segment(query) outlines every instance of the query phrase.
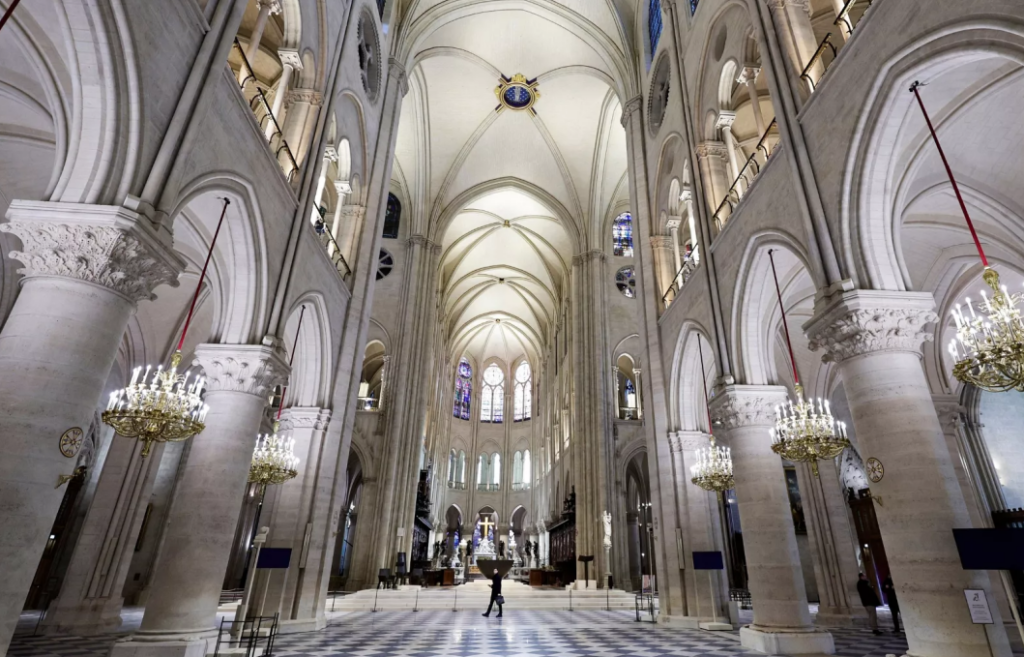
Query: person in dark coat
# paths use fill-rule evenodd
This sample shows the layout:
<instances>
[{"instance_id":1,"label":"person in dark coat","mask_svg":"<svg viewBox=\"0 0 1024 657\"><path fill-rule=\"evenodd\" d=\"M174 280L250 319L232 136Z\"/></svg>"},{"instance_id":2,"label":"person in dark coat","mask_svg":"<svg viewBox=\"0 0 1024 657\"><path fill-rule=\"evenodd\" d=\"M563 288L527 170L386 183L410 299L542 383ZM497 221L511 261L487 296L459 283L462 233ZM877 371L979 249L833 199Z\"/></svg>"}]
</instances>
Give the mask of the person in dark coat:
<instances>
[{"instance_id":1,"label":"person in dark coat","mask_svg":"<svg viewBox=\"0 0 1024 657\"><path fill-rule=\"evenodd\" d=\"M883 596L891 611L894 625L894 633L900 633L900 613L898 600L893 580L890 575L887 575L882 585Z\"/></svg>"},{"instance_id":2,"label":"person in dark coat","mask_svg":"<svg viewBox=\"0 0 1024 657\"><path fill-rule=\"evenodd\" d=\"M502 609L504 600L501 594L502 588L502 577L496 570L491 578L492 583L490 586L492 590L490 598L490 603L486 612L482 615L488 618L494 605L497 602L498 608L497 618L502 618Z\"/></svg>"},{"instance_id":3,"label":"person in dark coat","mask_svg":"<svg viewBox=\"0 0 1024 657\"><path fill-rule=\"evenodd\" d=\"M860 572L857 588L862 604L867 612L869 623L874 634L878 635L882 633L878 630L877 614L877 607L881 604L877 594L868 581L864 574Z\"/></svg>"}]
</instances>

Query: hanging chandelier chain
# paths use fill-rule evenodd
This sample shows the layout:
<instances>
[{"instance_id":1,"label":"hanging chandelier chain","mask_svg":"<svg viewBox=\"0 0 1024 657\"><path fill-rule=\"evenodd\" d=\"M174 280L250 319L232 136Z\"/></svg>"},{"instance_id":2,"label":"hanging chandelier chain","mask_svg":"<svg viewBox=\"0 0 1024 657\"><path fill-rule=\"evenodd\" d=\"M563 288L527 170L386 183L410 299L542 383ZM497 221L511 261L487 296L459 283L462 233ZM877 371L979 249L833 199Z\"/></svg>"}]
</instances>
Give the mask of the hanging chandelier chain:
<instances>
[{"instance_id":1,"label":"hanging chandelier chain","mask_svg":"<svg viewBox=\"0 0 1024 657\"><path fill-rule=\"evenodd\" d=\"M788 323L781 293L781 290L778 279L773 254L775 249L769 249L768 253L772 268L773 278L782 319L791 365L793 372L795 385L800 386L800 382L789 330Z\"/></svg>"},{"instance_id":2,"label":"hanging chandelier chain","mask_svg":"<svg viewBox=\"0 0 1024 657\"><path fill-rule=\"evenodd\" d=\"M963 214L975 244L984 267L989 268L989 263L958 185L935 129L919 92L920 87L925 86L919 81L915 81L910 88L916 99L946 171Z\"/></svg>"},{"instance_id":3,"label":"hanging chandelier chain","mask_svg":"<svg viewBox=\"0 0 1024 657\"><path fill-rule=\"evenodd\" d=\"M715 446L715 440L713 430L713 423L710 408L709 394L707 388L705 369L702 350L702 344L698 335L697 339L701 369L701 378L705 399L708 424L708 431L711 438L711 445Z\"/></svg>"}]
</instances>

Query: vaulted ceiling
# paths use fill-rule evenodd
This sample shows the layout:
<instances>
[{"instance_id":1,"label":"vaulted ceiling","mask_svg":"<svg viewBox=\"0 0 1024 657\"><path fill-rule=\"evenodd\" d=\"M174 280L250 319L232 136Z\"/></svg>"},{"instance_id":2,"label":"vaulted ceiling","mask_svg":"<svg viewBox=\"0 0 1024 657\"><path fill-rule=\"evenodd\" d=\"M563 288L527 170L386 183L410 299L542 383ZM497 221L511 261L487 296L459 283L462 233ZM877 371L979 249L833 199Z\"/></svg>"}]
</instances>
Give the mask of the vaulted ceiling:
<instances>
[{"instance_id":1,"label":"vaulted ceiling","mask_svg":"<svg viewBox=\"0 0 1024 657\"><path fill-rule=\"evenodd\" d=\"M409 49L410 92L404 99L393 178L404 194L416 230L443 244L441 276L451 357L467 353L480 360L495 356L510 362L521 355L537 356L551 338L551 327L566 290L572 255L593 248L609 218L628 196L625 134L620 122L625 50L616 12L609 0L493 0L482 4L458 0L418 0L412 3L401 28ZM536 81L539 95L533 111L500 110L495 90L503 78L519 74Z\"/></svg>"}]
</instances>

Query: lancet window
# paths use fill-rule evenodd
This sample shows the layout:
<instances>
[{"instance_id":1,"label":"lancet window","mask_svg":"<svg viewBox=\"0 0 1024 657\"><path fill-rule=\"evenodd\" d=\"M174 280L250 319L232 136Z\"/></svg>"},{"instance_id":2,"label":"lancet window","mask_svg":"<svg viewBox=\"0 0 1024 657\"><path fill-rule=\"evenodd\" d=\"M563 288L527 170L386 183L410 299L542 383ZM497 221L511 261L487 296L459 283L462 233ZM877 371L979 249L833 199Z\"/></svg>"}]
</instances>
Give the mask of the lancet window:
<instances>
[{"instance_id":1,"label":"lancet window","mask_svg":"<svg viewBox=\"0 0 1024 657\"><path fill-rule=\"evenodd\" d=\"M531 419L532 399L532 374L530 366L528 362L524 360L519 366L516 371L515 377L514 398L514 421L517 422Z\"/></svg>"},{"instance_id":2,"label":"lancet window","mask_svg":"<svg viewBox=\"0 0 1024 657\"><path fill-rule=\"evenodd\" d=\"M457 369L455 384L453 416L464 420L470 420L470 415L472 388L472 369L467 360L462 358Z\"/></svg>"},{"instance_id":3,"label":"lancet window","mask_svg":"<svg viewBox=\"0 0 1024 657\"><path fill-rule=\"evenodd\" d=\"M484 383L481 392L481 421L486 422L501 423L503 419L504 385L504 372L496 364L492 364L484 371L483 378Z\"/></svg>"},{"instance_id":4,"label":"lancet window","mask_svg":"<svg viewBox=\"0 0 1024 657\"><path fill-rule=\"evenodd\" d=\"M633 223L631 214L627 212L620 215L616 219L613 225L613 255L623 257L633 257Z\"/></svg>"}]
</instances>

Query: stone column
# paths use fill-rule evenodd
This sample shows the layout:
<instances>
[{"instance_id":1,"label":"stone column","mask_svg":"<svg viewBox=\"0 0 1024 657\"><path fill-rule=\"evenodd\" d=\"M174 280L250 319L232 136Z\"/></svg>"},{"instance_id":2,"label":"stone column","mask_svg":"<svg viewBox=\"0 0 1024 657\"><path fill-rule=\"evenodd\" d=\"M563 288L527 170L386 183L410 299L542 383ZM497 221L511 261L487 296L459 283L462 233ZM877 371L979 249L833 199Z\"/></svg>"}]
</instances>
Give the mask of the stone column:
<instances>
[{"instance_id":1,"label":"stone column","mask_svg":"<svg viewBox=\"0 0 1024 657\"><path fill-rule=\"evenodd\" d=\"M307 155L311 144L313 132L316 125L317 115L323 102L323 94L313 89L298 88L288 91L283 95L284 101L284 119L282 126L284 137L297 163L301 166Z\"/></svg>"},{"instance_id":2,"label":"stone column","mask_svg":"<svg viewBox=\"0 0 1024 657\"><path fill-rule=\"evenodd\" d=\"M936 412L922 364L921 342L933 335L923 327L937 319L931 293L856 290L821 300L814 318L805 326L812 350L825 350L824 360L838 364L863 457L878 460L885 469L882 479L872 483L872 494L884 502L877 507L877 516L905 624L911 654L922 657L951 657L965 655L1010 656L1010 649L997 605L991 604L995 625L973 625L963 589L983 589L995 600L987 572L962 570L951 528L970 526L970 519Z\"/></svg>"},{"instance_id":3,"label":"stone column","mask_svg":"<svg viewBox=\"0 0 1024 657\"><path fill-rule=\"evenodd\" d=\"M736 118L736 113L724 110L719 112L719 116L715 127L721 132L727 153L730 171L730 179L736 183L736 192L740 197L745 191L745 185L739 179L741 171L741 164L736 157L737 144L733 134L731 128Z\"/></svg>"},{"instance_id":4,"label":"stone column","mask_svg":"<svg viewBox=\"0 0 1024 657\"><path fill-rule=\"evenodd\" d=\"M145 217L120 207L19 201L12 202L1 230L18 238L23 246L9 255L23 264L21 290L0 333L0 428L4 449L0 464L0 522L3 533L0 552L0 650L6 650L64 493L56 487L60 475L71 474L75 462L62 456L58 443L63 433L74 427L89 429L128 322L139 300L151 298L152 290L162 283L173 283L185 264L170 248L170 234L157 231Z\"/></svg>"},{"instance_id":5,"label":"stone column","mask_svg":"<svg viewBox=\"0 0 1024 657\"><path fill-rule=\"evenodd\" d=\"M271 110L275 119L280 123L282 119L281 111L288 93L293 72L302 70L303 66L298 52L294 50L280 50L278 54L282 65L282 72L275 88L273 104ZM271 123L266 126L266 135L269 139L276 127Z\"/></svg>"},{"instance_id":6,"label":"stone column","mask_svg":"<svg viewBox=\"0 0 1024 657\"><path fill-rule=\"evenodd\" d=\"M700 431L679 431L669 436L672 447L675 476L682 506L683 545L686 583L686 615L704 623L717 619L719 623L728 623L728 576L726 571L712 572L694 570L692 553L706 551L724 551L718 516L718 495L701 489L691 482L690 468L697 462L697 450L710 445L710 436Z\"/></svg>"},{"instance_id":7,"label":"stone column","mask_svg":"<svg viewBox=\"0 0 1024 657\"><path fill-rule=\"evenodd\" d=\"M246 57L252 63L259 50L260 43L267 23L271 14L279 14L282 10L281 0L256 0L259 10L255 25L246 48Z\"/></svg>"},{"instance_id":8,"label":"stone column","mask_svg":"<svg viewBox=\"0 0 1024 657\"><path fill-rule=\"evenodd\" d=\"M338 445L328 445L325 440L331 411L319 408L290 408L282 414L281 429L295 440L294 453L301 459L298 477L274 488L275 499L271 513L260 522L271 527L266 547L291 548L292 558L288 571L267 571L260 587L267 592L254 599L253 615L266 616L281 613L281 633L321 630L326 626L324 604L333 555L330 551L340 517L327 515L331 505Z\"/></svg>"},{"instance_id":9,"label":"stone column","mask_svg":"<svg viewBox=\"0 0 1024 657\"><path fill-rule=\"evenodd\" d=\"M673 267L673 277L681 270L683 261L682 253L680 249L679 236L679 228L682 222L682 216L670 216L666 224L670 231L670 235L672 243Z\"/></svg>"},{"instance_id":10,"label":"stone column","mask_svg":"<svg viewBox=\"0 0 1024 657\"><path fill-rule=\"evenodd\" d=\"M814 629L810 616L782 461L772 450L769 432L774 425L774 407L788 399L785 388L777 386L729 385L721 389L712 401L712 414L724 427L719 435L725 443L731 446L736 484L735 491L742 521L749 584L754 606L754 623L741 629L742 646L767 653L788 655L834 653L834 645L830 633Z\"/></svg>"},{"instance_id":11,"label":"stone column","mask_svg":"<svg viewBox=\"0 0 1024 657\"><path fill-rule=\"evenodd\" d=\"M344 214L342 210L346 207L345 202L352 192L352 188L350 182L346 180L335 180L333 183L336 191L337 201L335 208L330 230L332 235L340 250L342 247L342 238L341 233ZM333 254L333 250L334 246L332 244L329 254ZM343 255L346 252L342 251Z\"/></svg>"},{"instance_id":12,"label":"stone column","mask_svg":"<svg viewBox=\"0 0 1024 657\"><path fill-rule=\"evenodd\" d=\"M164 451L165 444L157 444L148 458L141 458L142 445L138 441L116 437L109 449L92 503L89 508L58 597L50 606L43 625L47 633L90 635L117 630L121 623L122 593L134 553L134 549Z\"/></svg>"},{"instance_id":13,"label":"stone column","mask_svg":"<svg viewBox=\"0 0 1024 657\"><path fill-rule=\"evenodd\" d=\"M961 492L966 503L972 526L978 528L991 526L991 522L985 517L978 490L973 485L963 454L960 435L962 416L965 411L958 397L954 395L933 395L933 400L945 441Z\"/></svg>"},{"instance_id":14,"label":"stone column","mask_svg":"<svg viewBox=\"0 0 1024 657\"><path fill-rule=\"evenodd\" d=\"M705 142L697 146L696 153L703 178L706 182L705 189L708 204L713 214L727 197L732 182L728 179L726 146L721 142L714 142ZM723 228L731 213L727 205L721 215L712 217L713 223L712 228L716 233Z\"/></svg>"},{"instance_id":15,"label":"stone column","mask_svg":"<svg viewBox=\"0 0 1024 657\"><path fill-rule=\"evenodd\" d=\"M815 53L817 45L810 19L810 0L766 0L772 15L780 43L785 50L790 66L791 75L799 77ZM819 80L825 70L819 61L809 72L815 81Z\"/></svg>"},{"instance_id":16,"label":"stone column","mask_svg":"<svg viewBox=\"0 0 1024 657\"><path fill-rule=\"evenodd\" d=\"M816 581L820 600L816 621L817 625L849 627L867 619L856 590L858 575L856 540L849 521L849 516L835 464L831 462L821 462L816 475L810 465L800 463L797 467L804 510L813 557Z\"/></svg>"},{"instance_id":17,"label":"stone column","mask_svg":"<svg viewBox=\"0 0 1024 657\"><path fill-rule=\"evenodd\" d=\"M759 93L756 87L756 81L761 70L759 67L746 66L740 72L737 78L737 83L743 85L747 88L751 103L756 126L759 138L764 135L767 130L767 126L760 106Z\"/></svg>"},{"instance_id":18,"label":"stone column","mask_svg":"<svg viewBox=\"0 0 1024 657\"><path fill-rule=\"evenodd\" d=\"M656 278L658 287L656 291L659 301L667 292L672 285L674 274L678 269L673 270L674 259L673 248L675 241L672 237L663 235L653 235L650 239L655 261Z\"/></svg>"},{"instance_id":19,"label":"stone column","mask_svg":"<svg viewBox=\"0 0 1024 657\"><path fill-rule=\"evenodd\" d=\"M343 255L347 263L352 263L354 259L354 248L359 244L366 215L366 207L361 205L346 205L341 209L340 234L337 238ZM376 262L377 256L372 259Z\"/></svg>"},{"instance_id":20,"label":"stone column","mask_svg":"<svg viewBox=\"0 0 1024 657\"><path fill-rule=\"evenodd\" d=\"M269 391L286 375L289 367L279 351L268 346L203 344L195 349L196 365L201 365L208 380L205 400L209 407L204 432L192 439L191 450L168 516L160 559L155 566L150 595L140 631L112 647L112 657L201 657L212 651L219 597L245 492L250 464Z\"/></svg>"}]
</instances>

